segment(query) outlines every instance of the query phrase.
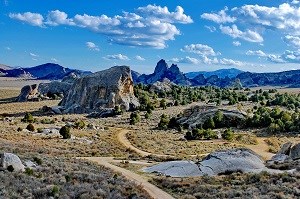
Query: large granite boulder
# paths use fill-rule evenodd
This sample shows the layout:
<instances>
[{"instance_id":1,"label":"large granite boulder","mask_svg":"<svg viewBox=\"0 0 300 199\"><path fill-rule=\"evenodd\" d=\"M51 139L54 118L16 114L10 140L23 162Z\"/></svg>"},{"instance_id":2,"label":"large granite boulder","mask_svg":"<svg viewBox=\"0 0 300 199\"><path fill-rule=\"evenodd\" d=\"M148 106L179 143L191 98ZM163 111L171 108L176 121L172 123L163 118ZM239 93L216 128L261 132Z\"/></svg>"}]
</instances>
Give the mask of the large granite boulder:
<instances>
[{"instance_id":1,"label":"large granite boulder","mask_svg":"<svg viewBox=\"0 0 300 199\"><path fill-rule=\"evenodd\" d=\"M291 169L300 168L300 143L294 145L290 142L286 142L288 143L283 144L277 154L272 157L271 160L268 160L266 165L271 168L278 169L286 170L287 169Z\"/></svg>"},{"instance_id":2,"label":"large granite boulder","mask_svg":"<svg viewBox=\"0 0 300 199\"><path fill-rule=\"evenodd\" d=\"M23 102L29 100L30 100L37 97L38 93L38 84L35 84L31 85L27 85L22 88L20 93L19 96L18 96L16 101L19 102Z\"/></svg>"},{"instance_id":3,"label":"large granite boulder","mask_svg":"<svg viewBox=\"0 0 300 199\"><path fill-rule=\"evenodd\" d=\"M205 123L206 120L210 118L215 116L215 114L219 111L223 114L224 118L224 123L228 123L232 126L237 126L245 119L246 115L246 114L238 110L232 110L222 109L218 107L214 106L201 106L195 105L197 106L192 106L192 107L185 110L184 109L183 115L179 118L177 120L178 123L182 125L186 126L191 129L201 126Z\"/></svg>"},{"instance_id":4,"label":"large granite boulder","mask_svg":"<svg viewBox=\"0 0 300 199\"><path fill-rule=\"evenodd\" d=\"M122 109L127 110L133 110L139 106L138 99L134 95L133 82L130 69L128 66L116 66L109 69L102 71L97 72L93 74L77 79L61 102L60 105L64 107L64 113L86 113L99 112L105 109L109 109L113 108L117 105L121 106Z\"/></svg>"},{"instance_id":5,"label":"large granite boulder","mask_svg":"<svg viewBox=\"0 0 300 199\"><path fill-rule=\"evenodd\" d=\"M175 84L170 81L169 79L165 78L164 78L162 82L158 81L151 85L150 89L148 89L152 92L162 93L163 92L171 92L173 87Z\"/></svg>"},{"instance_id":6,"label":"large granite boulder","mask_svg":"<svg viewBox=\"0 0 300 199\"><path fill-rule=\"evenodd\" d=\"M145 172L149 172L160 173L164 175L175 177L183 177L200 176L207 175L211 176L230 173L237 172L260 172L265 170L268 171L264 164L264 161L256 153L249 149L240 148L238 149L233 149L215 152L210 154L201 161L200 162L184 161L176 161L166 162L156 165L144 169Z\"/></svg>"},{"instance_id":7,"label":"large granite boulder","mask_svg":"<svg viewBox=\"0 0 300 199\"><path fill-rule=\"evenodd\" d=\"M73 83L78 79L79 79L79 75L75 73L70 73L70 74L66 76L60 81L53 81L48 83L44 83L29 85L24 86L21 90L21 92L17 99L18 102L33 101L31 100L37 99L41 99L46 96L61 95L63 96L67 94L67 93L70 89Z\"/></svg>"},{"instance_id":8,"label":"large granite boulder","mask_svg":"<svg viewBox=\"0 0 300 199\"><path fill-rule=\"evenodd\" d=\"M16 171L24 171L25 169L25 168L20 159L17 155L10 153L3 153L1 154L0 155L0 169L6 169L9 167L7 166L12 166L15 172Z\"/></svg>"}]
</instances>

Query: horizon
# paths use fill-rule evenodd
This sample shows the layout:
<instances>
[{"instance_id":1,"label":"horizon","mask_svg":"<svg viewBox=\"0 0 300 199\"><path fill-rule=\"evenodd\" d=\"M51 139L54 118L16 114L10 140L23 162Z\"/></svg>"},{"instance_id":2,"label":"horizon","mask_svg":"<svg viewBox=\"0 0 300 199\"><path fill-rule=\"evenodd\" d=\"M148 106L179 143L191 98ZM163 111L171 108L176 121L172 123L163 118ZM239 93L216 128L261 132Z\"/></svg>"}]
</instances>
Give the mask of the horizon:
<instances>
[{"instance_id":1,"label":"horizon","mask_svg":"<svg viewBox=\"0 0 300 199\"><path fill-rule=\"evenodd\" d=\"M134 71L147 74L152 73L158 60L164 57L169 66L173 63L178 65L182 72L213 71L223 69L235 68L239 70L253 72L279 72L300 69L300 46L299 1L289 0L275 2L254 0L241 1L212 1L204 0L200 2L195 0L186 1L178 0L170 2L166 1L155 1L141 2L137 0L131 0L130 3L113 1L108 2L86 1L81 0L71 7L66 0L55 4L49 0L38 2L28 0L25 5L18 1L8 0L1 0L0 5L2 12L0 19L1 34L0 41L0 63L14 67L30 67L52 62L70 68L95 72L109 68L116 65L128 65Z\"/></svg>"}]
</instances>

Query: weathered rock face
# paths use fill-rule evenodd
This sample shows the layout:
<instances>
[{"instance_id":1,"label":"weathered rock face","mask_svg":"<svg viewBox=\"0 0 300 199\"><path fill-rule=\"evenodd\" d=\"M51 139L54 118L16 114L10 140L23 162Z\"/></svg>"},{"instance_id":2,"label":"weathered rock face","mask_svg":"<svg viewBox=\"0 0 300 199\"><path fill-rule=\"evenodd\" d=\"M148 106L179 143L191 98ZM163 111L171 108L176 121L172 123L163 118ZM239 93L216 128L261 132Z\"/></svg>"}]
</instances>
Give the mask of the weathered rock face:
<instances>
[{"instance_id":1,"label":"weathered rock face","mask_svg":"<svg viewBox=\"0 0 300 199\"><path fill-rule=\"evenodd\" d=\"M272 157L270 161L269 159L267 162L267 166L271 168L280 169L284 170L289 169L300 168L300 143L294 145L290 142L286 142L288 143L283 144L277 154Z\"/></svg>"},{"instance_id":2,"label":"weathered rock face","mask_svg":"<svg viewBox=\"0 0 300 199\"><path fill-rule=\"evenodd\" d=\"M172 91L172 86L173 88L174 83L172 83L169 79L165 78L162 82L158 82L160 81L154 83L154 84L151 85L150 90L150 91L155 92L168 92Z\"/></svg>"},{"instance_id":3,"label":"weathered rock face","mask_svg":"<svg viewBox=\"0 0 300 199\"><path fill-rule=\"evenodd\" d=\"M10 153L3 153L1 154L0 155L0 168L4 169L8 169L6 168L11 165L14 169L14 171L24 171L25 169L25 168L18 156L14 154Z\"/></svg>"},{"instance_id":4,"label":"weathered rock face","mask_svg":"<svg viewBox=\"0 0 300 199\"><path fill-rule=\"evenodd\" d=\"M177 120L180 124L188 126L189 128L193 128L197 126L202 126L206 120L215 115L217 111L221 111L224 117L225 121L226 122L232 124L230 125L239 124L240 121L244 120L246 115L243 113L237 110L231 110L221 109L215 106L194 106L188 109L187 109L183 112L183 116L181 117Z\"/></svg>"},{"instance_id":5,"label":"weathered rock face","mask_svg":"<svg viewBox=\"0 0 300 199\"><path fill-rule=\"evenodd\" d=\"M239 149L234 149L216 152L210 154L205 158L201 161L195 163L191 161L175 161L167 162L152 166L143 170L149 172L156 172L160 173L164 175L175 177L184 177L199 176L208 175L210 176L235 172L259 172L265 170L269 170L265 167L264 163L258 155L252 151L248 149L241 148Z\"/></svg>"},{"instance_id":6,"label":"weathered rock face","mask_svg":"<svg viewBox=\"0 0 300 199\"><path fill-rule=\"evenodd\" d=\"M17 99L18 102L21 102L30 101L38 98L39 94L41 96L54 95L52 94L61 95L66 95L67 93L70 89L73 83L78 79L79 79L79 75L78 75L74 73L70 73L69 75L64 77L61 81L54 81L47 83L41 83L37 85L38 84L24 86L21 90L21 92Z\"/></svg>"},{"instance_id":7,"label":"weathered rock face","mask_svg":"<svg viewBox=\"0 0 300 199\"><path fill-rule=\"evenodd\" d=\"M117 105L119 105L126 110L135 109L139 104L137 99L134 95L133 86L133 81L131 75L130 68L126 66L116 66L109 69L102 71L77 79L70 89L68 93L63 99L60 105L65 108L65 113L85 113L98 112L106 108L113 108Z\"/></svg>"},{"instance_id":8,"label":"weathered rock face","mask_svg":"<svg viewBox=\"0 0 300 199\"><path fill-rule=\"evenodd\" d=\"M32 84L34 85L30 85L24 86L21 90L21 92L19 96L18 96L16 101L18 102L22 102L33 99L33 98L37 97L38 91L38 85L36 84Z\"/></svg>"}]
</instances>

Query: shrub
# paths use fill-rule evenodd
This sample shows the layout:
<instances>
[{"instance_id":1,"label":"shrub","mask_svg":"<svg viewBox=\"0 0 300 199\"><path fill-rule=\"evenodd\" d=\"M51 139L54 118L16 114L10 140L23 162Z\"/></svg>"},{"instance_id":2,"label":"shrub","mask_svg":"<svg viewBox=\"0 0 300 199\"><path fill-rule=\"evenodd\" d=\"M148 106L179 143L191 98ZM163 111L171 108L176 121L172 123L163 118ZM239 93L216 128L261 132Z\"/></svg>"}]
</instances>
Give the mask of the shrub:
<instances>
[{"instance_id":1,"label":"shrub","mask_svg":"<svg viewBox=\"0 0 300 199\"><path fill-rule=\"evenodd\" d=\"M163 98L160 102L160 107L164 109L168 108L167 107L165 98L164 100Z\"/></svg>"},{"instance_id":2,"label":"shrub","mask_svg":"<svg viewBox=\"0 0 300 199\"><path fill-rule=\"evenodd\" d=\"M10 164L7 168L7 169L9 172L13 172L14 171L14 167L11 165Z\"/></svg>"},{"instance_id":3,"label":"shrub","mask_svg":"<svg viewBox=\"0 0 300 199\"><path fill-rule=\"evenodd\" d=\"M17 130L19 132L23 130L21 127L18 127Z\"/></svg>"},{"instance_id":4,"label":"shrub","mask_svg":"<svg viewBox=\"0 0 300 199\"><path fill-rule=\"evenodd\" d=\"M33 123L32 125L31 123L27 125L26 129L32 132L35 130L35 126L34 128Z\"/></svg>"},{"instance_id":5,"label":"shrub","mask_svg":"<svg viewBox=\"0 0 300 199\"><path fill-rule=\"evenodd\" d=\"M29 176L33 175L33 170L32 169L27 167L26 169L25 167L25 174L29 175Z\"/></svg>"},{"instance_id":6,"label":"shrub","mask_svg":"<svg viewBox=\"0 0 300 199\"><path fill-rule=\"evenodd\" d=\"M150 113L146 112L145 115L145 119L149 119L151 115Z\"/></svg>"},{"instance_id":7,"label":"shrub","mask_svg":"<svg viewBox=\"0 0 300 199\"><path fill-rule=\"evenodd\" d=\"M34 157L33 160L39 165L43 164L42 163L42 159L38 158L39 157Z\"/></svg>"},{"instance_id":8,"label":"shrub","mask_svg":"<svg viewBox=\"0 0 300 199\"><path fill-rule=\"evenodd\" d=\"M60 129L59 133L61 133L59 134L63 136L63 139L70 139L71 137L70 128L68 126L64 126Z\"/></svg>"},{"instance_id":9,"label":"shrub","mask_svg":"<svg viewBox=\"0 0 300 199\"><path fill-rule=\"evenodd\" d=\"M117 115L122 115L123 113L123 111L119 105L116 105L114 108L114 114Z\"/></svg>"},{"instance_id":10,"label":"shrub","mask_svg":"<svg viewBox=\"0 0 300 199\"><path fill-rule=\"evenodd\" d=\"M222 138L226 140L231 141L234 137L234 132L230 129L226 129L222 134Z\"/></svg>"},{"instance_id":11,"label":"shrub","mask_svg":"<svg viewBox=\"0 0 300 199\"><path fill-rule=\"evenodd\" d=\"M140 122L141 118L140 119L140 115L138 111L131 113L130 118L130 125L134 125L139 122Z\"/></svg>"},{"instance_id":12,"label":"shrub","mask_svg":"<svg viewBox=\"0 0 300 199\"><path fill-rule=\"evenodd\" d=\"M26 113L23 119L20 120L23 122L27 122L31 123L34 122L34 119L31 113Z\"/></svg>"},{"instance_id":13,"label":"shrub","mask_svg":"<svg viewBox=\"0 0 300 199\"><path fill-rule=\"evenodd\" d=\"M74 124L74 128L79 129L83 129L86 125L84 121L80 120L78 122L77 120Z\"/></svg>"},{"instance_id":14,"label":"shrub","mask_svg":"<svg viewBox=\"0 0 300 199\"><path fill-rule=\"evenodd\" d=\"M208 118L203 124L203 128L206 129L214 129L215 127L215 123L212 117Z\"/></svg>"},{"instance_id":15,"label":"shrub","mask_svg":"<svg viewBox=\"0 0 300 199\"><path fill-rule=\"evenodd\" d=\"M164 114L162 114L161 117L160 122L158 124L158 128L163 129L167 129L168 127L168 123L169 125L170 120L168 116Z\"/></svg>"},{"instance_id":16,"label":"shrub","mask_svg":"<svg viewBox=\"0 0 300 199\"><path fill-rule=\"evenodd\" d=\"M43 131L43 129L42 128L38 128L37 131L38 133L42 133Z\"/></svg>"},{"instance_id":17,"label":"shrub","mask_svg":"<svg viewBox=\"0 0 300 199\"><path fill-rule=\"evenodd\" d=\"M53 197L58 195L59 193L59 187L55 185L55 187L54 185L51 192L51 196L53 196Z\"/></svg>"}]
</instances>

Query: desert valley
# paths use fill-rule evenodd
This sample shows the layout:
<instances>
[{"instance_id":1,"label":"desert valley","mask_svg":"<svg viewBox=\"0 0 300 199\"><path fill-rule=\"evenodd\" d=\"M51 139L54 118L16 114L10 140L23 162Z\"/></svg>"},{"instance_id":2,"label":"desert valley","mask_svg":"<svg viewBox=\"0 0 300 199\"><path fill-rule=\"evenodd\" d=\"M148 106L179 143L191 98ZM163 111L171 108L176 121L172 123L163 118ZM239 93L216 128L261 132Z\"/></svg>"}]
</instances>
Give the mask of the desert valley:
<instances>
[{"instance_id":1,"label":"desert valley","mask_svg":"<svg viewBox=\"0 0 300 199\"><path fill-rule=\"evenodd\" d=\"M37 1L0 0L0 199L207 199L223 198L262 199L289 199L300 198L300 0L282 0L278 1L262 0L184 0L161 1L119 0L101 1L97 0L55 1L49 0Z\"/></svg>"},{"instance_id":2,"label":"desert valley","mask_svg":"<svg viewBox=\"0 0 300 199\"><path fill-rule=\"evenodd\" d=\"M261 80L255 80L261 85L249 85L257 87L244 87L246 80L242 79L245 74L241 73L229 79L224 87L215 86L225 81L218 77L212 82L212 76L205 79L202 73L191 80L173 64L170 68L164 60L160 60L152 75L138 75L130 70L129 66L117 66L96 73L68 70L58 65L48 64L31 68L32 72L12 77L3 67L1 81L0 99L1 131L0 137L1 155L1 186L0 197L5 198L192 198L232 198L236 197L281 198L299 198L300 121L299 112L299 89L294 86L298 80L293 78L298 71L285 72L292 76L285 75L284 84L269 85ZM203 85L193 87L190 82L194 82L201 77ZM37 68L39 73L53 78L40 78L34 75ZM46 70L49 65L62 69L51 72ZM281 73L263 75L263 81ZM248 77L247 82L252 82Z\"/></svg>"}]
</instances>

